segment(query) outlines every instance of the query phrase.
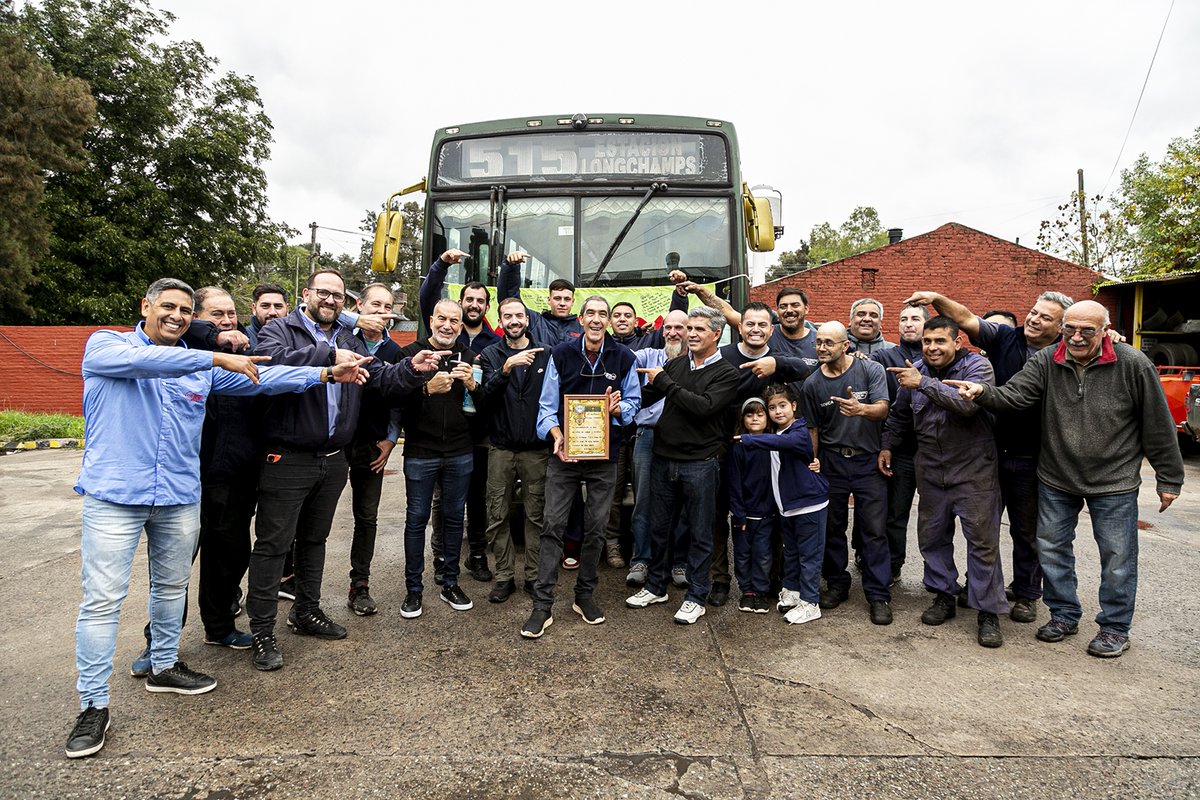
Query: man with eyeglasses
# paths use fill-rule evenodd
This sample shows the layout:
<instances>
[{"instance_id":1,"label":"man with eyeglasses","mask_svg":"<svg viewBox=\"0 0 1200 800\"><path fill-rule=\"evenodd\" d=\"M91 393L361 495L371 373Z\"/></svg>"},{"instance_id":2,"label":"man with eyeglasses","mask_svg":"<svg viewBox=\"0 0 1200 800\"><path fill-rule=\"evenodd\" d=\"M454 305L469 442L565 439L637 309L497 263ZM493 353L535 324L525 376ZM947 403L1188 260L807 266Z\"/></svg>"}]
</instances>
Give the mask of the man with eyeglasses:
<instances>
[{"instance_id":1,"label":"man with eyeglasses","mask_svg":"<svg viewBox=\"0 0 1200 800\"><path fill-rule=\"evenodd\" d=\"M1007 510L1012 543L1011 620L1021 623L1031 623L1037 620L1037 603L1042 594L1042 573L1037 550L1038 488L1037 471L1041 418L1039 409L1035 406L1027 410L1001 415L996 422L996 439L1000 457L999 476L1003 506ZM1058 342L1064 312L1075 302L1064 294L1048 291L1039 295L1021 327L1015 328L978 317L963 305L936 292L920 291L905 300L906 304L931 305L939 314L950 317L968 337L971 343L985 352L994 369L996 386L1004 386L1039 352ZM966 606L966 592L960 595L960 606Z\"/></svg>"},{"instance_id":2,"label":"man with eyeglasses","mask_svg":"<svg viewBox=\"0 0 1200 800\"><path fill-rule=\"evenodd\" d=\"M1080 301L1065 311L1060 345L1040 351L1023 370L999 388L968 381L951 382L965 398L999 412L1041 406L1041 447L1037 466L1038 494L1037 546L1044 575L1045 599L1052 618L1036 632L1038 640L1054 643L1077 633L1082 610L1078 597L1073 546L1080 512L1086 503L1101 562L1098 632L1086 649L1091 656L1114 659L1128 650L1137 584L1138 526L1138 496L1143 456L1155 470L1161 514L1180 495L1184 473L1175 427L1154 366L1143 353L1105 335L1110 323L1107 309L1093 301Z\"/></svg>"}]
</instances>

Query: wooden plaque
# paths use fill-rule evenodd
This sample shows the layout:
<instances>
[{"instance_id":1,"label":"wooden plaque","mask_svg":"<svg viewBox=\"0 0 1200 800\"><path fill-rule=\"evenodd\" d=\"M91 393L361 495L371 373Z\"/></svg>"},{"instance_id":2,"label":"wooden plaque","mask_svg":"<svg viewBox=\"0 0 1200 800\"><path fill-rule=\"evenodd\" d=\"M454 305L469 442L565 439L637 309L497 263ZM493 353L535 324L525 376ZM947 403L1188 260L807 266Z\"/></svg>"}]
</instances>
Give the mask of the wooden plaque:
<instances>
[{"instance_id":1,"label":"wooden plaque","mask_svg":"<svg viewBox=\"0 0 1200 800\"><path fill-rule=\"evenodd\" d=\"M564 395L564 449L566 458L577 460L601 460L608 459L610 454L610 418L608 405L609 401L607 395Z\"/></svg>"}]
</instances>

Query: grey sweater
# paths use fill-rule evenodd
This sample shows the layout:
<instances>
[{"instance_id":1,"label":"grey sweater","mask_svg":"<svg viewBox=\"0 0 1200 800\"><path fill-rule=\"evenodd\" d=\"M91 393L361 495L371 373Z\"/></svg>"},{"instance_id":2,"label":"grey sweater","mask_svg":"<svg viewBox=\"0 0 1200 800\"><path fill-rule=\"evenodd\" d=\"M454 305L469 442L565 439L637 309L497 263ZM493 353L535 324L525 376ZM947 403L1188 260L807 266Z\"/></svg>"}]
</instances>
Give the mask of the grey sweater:
<instances>
[{"instance_id":1,"label":"grey sweater","mask_svg":"<svg viewBox=\"0 0 1200 800\"><path fill-rule=\"evenodd\" d=\"M1176 430L1153 363L1132 346L1103 340L1101 354L1077 376L1076 365L1067 358L1065 341L1053 348L1044 348L1028 361L1024 368L1001 387L985 385L978 403L999 412L1030 407L1042 400L1041 452L1038 463L1038 479L1061 491L1082 496L1101 496L1128 492L1139 488L1142 456L1148 459L1156 474L1158 492L1179 494L1185 476Z\"/></svg>"}]
</instances>

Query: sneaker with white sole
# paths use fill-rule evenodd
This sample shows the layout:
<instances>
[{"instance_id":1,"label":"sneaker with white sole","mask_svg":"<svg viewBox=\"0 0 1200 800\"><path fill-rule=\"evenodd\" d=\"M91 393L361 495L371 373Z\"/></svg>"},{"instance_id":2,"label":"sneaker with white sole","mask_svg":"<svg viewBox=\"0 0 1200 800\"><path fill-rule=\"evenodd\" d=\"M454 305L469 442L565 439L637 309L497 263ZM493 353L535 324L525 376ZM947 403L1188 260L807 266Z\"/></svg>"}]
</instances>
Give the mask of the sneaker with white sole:
<instances>
[{"instance_id":1,"label":"sneaker with white sole","mask_svg":"<svg viewBox=\"0 0 1200 800\"><path fill-rule=\"evenodd\" d=\"M105 743L105 735L110 725L109 712L107 708L98 708L91 705L79 714L67 741L65 753L68 758L79 758L91 755L102 749Z\"/></svg>"},{"instance_id":2,"label":"sneaker with white sole","mask_svg":"<svg viewBox=\"0 0 1200 800\"><path fill-rule=\"evenodd\" d=\"M785 613L790 609L796 607L801 601L799 593L793 590L785 589L780 590L779 599L776 605L777 610L781 613Z\"/></svg>"},{"instance_id":3,"label":"sneaker with white sole","mask_svg":"<svg viewBox=\"0 0 1200 800\"><path fill-rule=\"evenodd\" d=\"M189 669L185 662L177 661L174 665L158 673L151 672L146 679L145 687L148 692L175 693L185 695L196 695L209 692L216 688L217 680L208 675Z\"/></svg>"},{"instance_id":4,"label":"sneaker with white sole","mask_svg":"<svg viewBox=\"0 0 1200 800\"><path fill-rule=\"evenodd\" d=\"M597 625L605 622L605 617L603 611L595 601L590 597L577 598L572 606L572 610L580 615L587 624L592 625Z\"/></svg>"},{"instance_id":5,"label":"sneaker with white sole","mask_svg":"<svg viewBox=\"0 0 1200 800\"><path fill-rule=\"evenodd\" d=\"M678 566L671 569L671 580L674 585L679 588L686 588L689 586L689 582L686 567Z\"/></svg>"},{"instance_id":6,"label":"sneaker with white sole","mask_svg":"<svg viewBox=\"0 0 1200 800\"><path fill-rule=\"evenodd\" d=\"M648 573L648 565L642 562L635 562L631 564L630 569L626 577L626 584L631 587L644 585L646 581Z\"/></svg>"},{"instance_id":7,"label":"sneaker with white sole","mask_svg":"<svg viewBox=\"0 0 1200 800\"><path fill-rule=\"evenodd\" d=\"M706 611L705 607L693 601L686 600L674 616L674 621L679 624L693 624L701 617L705 615Z\"/></svg>"},{"instance_id":8,"label":"sneaker with white sole","mask_svg":"<svg viewBox=\"0 0 1200 800\"><path fill-rule=\"evenodd\" d=\"M130 671L130 675L135 678L144 678L150 674L151 670L151 663L150 646L148 642L144 649L134 660L131 664Z\"/></svg>"},{"instance_id":9,"label":"sneaker with white sole","mask_svg":"<svg viewBox=\"0 0 1200 800\"><path fill-rule=\"evenodd\" d=\"M453 609L457 611L465 611L473 608L473 603L458 584L448 586L444 586L439 595L440 599L447 603Z\"/></svg>"},{"instance_id":10,"label":"sneaker with white sole","mask_svg":"<svg viewBox=\"0 0 1200 800\"><path fill-rule=\"evenodd\" d=\"M785 620L790 624L801 624L819 619L821 615L820 607L816 604L801 600L798 604L788 611L785 615Z\"/></svg>"},{"instance_id":11,"label":"sneaker with white sole","mask_svg":"<svg viewBox=\"0 0 1200 800\"><path fill-rule=\"evenodd\" d=\"M626 606L633 608L643 608L652 604L668 602L668 595L657 595L646 589L642 589L634 595L626 599Z\"/></svg>"}]
</instances>

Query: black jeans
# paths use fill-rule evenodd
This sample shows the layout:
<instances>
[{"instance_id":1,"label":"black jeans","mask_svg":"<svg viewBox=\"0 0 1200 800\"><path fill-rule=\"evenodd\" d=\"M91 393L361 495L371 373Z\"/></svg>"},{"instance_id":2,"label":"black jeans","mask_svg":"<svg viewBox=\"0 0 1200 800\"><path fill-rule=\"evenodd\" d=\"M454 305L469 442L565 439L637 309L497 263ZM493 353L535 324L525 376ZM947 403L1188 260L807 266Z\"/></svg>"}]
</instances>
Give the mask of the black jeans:
<instances>
[{"instance_id":1,"label":"black jeans","mask_svg":"<svg viewBox=\"0 0 1200 800\"><path fill-rule=\"evenodd\" d=\"M265 460L260 474L258 510L255 522L255 539L250 560L247 610L252 633L273 631L279 599L277 595L285 555L295 541L294 562L297 590L293 608L298 614L316 610L319 606L326 543L340 496L349 475L344 451L327 454L281 451L278 460Z\"/></svg>"},{"instance_id":2,"label":"black jeans","mask_svg":"<svg viewBox=\"0 0 1200 800\"><path fill-rule=\"evenodd\" d=\"M1037 529L1039 494L1036 459L1001 455L999 463L999 481L1003 506L1007 511L1009 523L1009 533L1012 540L1012 586L1015 597L1035 600L1043 595L1043 575L1038 556Z\"/></svg>"},{"instance_id":3,"label":"black jeans","mask_svg":"<svg viewBox=\"0 0 1200 800\"><path fill-rule=\"evenodd\" d=\"M257 500L257 476L251 475L244 481L219 484L205 483L202 488L199 545L200 572L199 577L198 604L205 631L210 640L220 640L234 630L233 606L241 580L249 565L251 541L250 528Z\"/></svg>"},{"instance_id":4,"label":"black jeans","mask_svg":"<svg viewBox=\"0 0 1200 800\"><path fill-rule=\"evenodd\" d=\"M917 485L914 456L906 453L892 452L892 477L887 480L888 486L886 532L890 555L891 574L894 577L899 575L906 558L908 527L912 506L917 489Z\"/></svg>"},{"instance_id":5,"label":"black jeans","mask_svg":"<svg viewBox=\"0 0 1200 800\"><path fill-rule=\"evenodd\" d=\"M587 461L567 463L552 455L547 464L542 532L539 544L538 578L534 588L533 607L538 610L551 610L554 599L554 593L563 554L563 539L572 505L582 483L587 485L587 495L584 507L584 532L574 595L578 598L592 597L598 578L598 565L605 546L605 529L615 488L616 463L607 461Z\"/></svg>"},{"instance_id":6,"label":"black jeans","mask_svg":"<svg viewBox=\"0 0 1200 800\"><path fill-rule=\"evenodd\" d=\"M890 600L890 555L886 536L887 488L885 479L877 467L877 452L845 457L835 451L823 449L820 454L822 474L828 479L830 487L823 570L822 574L831 588L848 588L851 582L848 566L849 554L847 532L849 495L855 498L855 520L861 535L863 564L862 577L864 591L868 600Z\"/></svg>"},{"instance_id":7,"label":"black jeans","mask_svg":"<svg viewBox=\"0 0 1200 800\"><path fill-rule=\"evenodd\" d=\"M384 475L371 470L370 463L380 455L379 448L372 442L350 445L347 450L354 522L353 535L350 552L351 569L349 575L351 584L368 582L376 543L378 511Z\"/></svg>"}]
</instances>

